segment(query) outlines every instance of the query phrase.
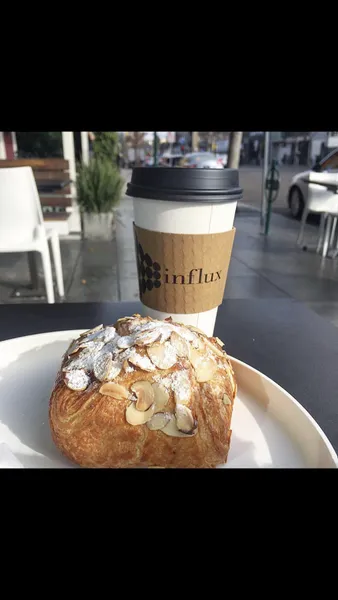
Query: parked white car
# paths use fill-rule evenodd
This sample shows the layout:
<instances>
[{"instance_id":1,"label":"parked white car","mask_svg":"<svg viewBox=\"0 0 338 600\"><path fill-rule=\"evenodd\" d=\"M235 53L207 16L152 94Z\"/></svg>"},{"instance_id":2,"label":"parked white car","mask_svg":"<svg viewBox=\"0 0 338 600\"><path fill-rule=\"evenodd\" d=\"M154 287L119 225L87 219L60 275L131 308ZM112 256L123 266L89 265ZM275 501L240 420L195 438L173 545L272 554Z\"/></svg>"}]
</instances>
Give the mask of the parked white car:
<instances>
[{"instance_id":1,"label":"parked white car","mask_svg":"<svg viewBox=\"0 0 338 600\"><path fill-rule=\"evenodd\" d=\"M161 165L163 166L170 167L174 167L178 165L183 157L183 154L180 152L173 152L167 151L169 152L164 152L161 158Z\"/></svg>"},{"instance_id":2,"label":"parked white car","mask_svg":"<svg viewBox=\"0 0 338 600\"><path fill-rule=\"evenodd\" d=\"M224 168L221 160L216 157L214 153L208 152L200 152L187 154L182 159L178 165L182 167L195 168L201 168L218 169L222 169Z\"/></svg>"},{"instance_id":3,"label":"parked white car","mask_svg":"<svg viewBox=\"0 0 338 600\"><path fill-rule=\"evenodd\" d=\"M310 170L304 171L293 177L291 181L287 198L287 202L291 213L294 218L300 218L302 214L307 199L309 184L302 180L309 177L310 173L315 173L317 172L325 175L325 179L321 175L321 181L324 183L329 183L338 184L338 149L336 148L327 155Z\"/></svg>"}]
</instances>

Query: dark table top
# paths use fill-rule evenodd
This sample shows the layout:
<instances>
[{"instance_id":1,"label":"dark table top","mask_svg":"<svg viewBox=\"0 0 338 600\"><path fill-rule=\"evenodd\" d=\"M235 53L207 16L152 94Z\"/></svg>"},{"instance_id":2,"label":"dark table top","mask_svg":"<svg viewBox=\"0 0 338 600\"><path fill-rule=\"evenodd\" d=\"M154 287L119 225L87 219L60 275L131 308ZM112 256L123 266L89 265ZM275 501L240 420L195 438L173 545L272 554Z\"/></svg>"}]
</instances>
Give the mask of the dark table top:
<instances>
[{"instance_id":1,"label":"dark table top","mask_svg":"<svg viewBox=\"0 0 338 600\"><path fill-rule=\"evenodd\" d=\"M254 367L274 380L295 397L311 414L326 434L337 452L338 449L338 330L330 323L308 309L303 304L287 299L277 299L247 300L225 300L219 309L214 333L223 340L228 353ZM25 305L0 305L0 339L4 340L10 338L49 331L83 329L90 328L101 323L107 324L116 322L117 318L141 311L141 305L135 301L123 303L81 303Z\"/></svg>"}]
</instances>

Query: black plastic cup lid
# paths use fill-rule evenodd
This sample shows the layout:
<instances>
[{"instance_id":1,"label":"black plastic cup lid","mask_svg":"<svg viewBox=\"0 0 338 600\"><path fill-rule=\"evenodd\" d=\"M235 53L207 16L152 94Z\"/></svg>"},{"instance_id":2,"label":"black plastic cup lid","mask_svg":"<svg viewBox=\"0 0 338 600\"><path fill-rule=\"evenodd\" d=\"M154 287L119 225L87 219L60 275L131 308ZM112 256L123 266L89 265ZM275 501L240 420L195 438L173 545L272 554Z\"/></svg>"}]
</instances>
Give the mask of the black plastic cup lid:
<instances>
[{"instance_id":1,"label":"black plastic cup lid","mask_svg":"<svg viewBox=\"0 0 338 600\"><path fill-rule=\"evenodd\" d=\"M175 168L155 167L139 167L133 169L131 181L128 185L126 194L135 198L142 198L186 202L222 203L241 199L244 191L239 186L239 175L237 169L203 169L179 167Z\"/></svg>"}]
</instances>

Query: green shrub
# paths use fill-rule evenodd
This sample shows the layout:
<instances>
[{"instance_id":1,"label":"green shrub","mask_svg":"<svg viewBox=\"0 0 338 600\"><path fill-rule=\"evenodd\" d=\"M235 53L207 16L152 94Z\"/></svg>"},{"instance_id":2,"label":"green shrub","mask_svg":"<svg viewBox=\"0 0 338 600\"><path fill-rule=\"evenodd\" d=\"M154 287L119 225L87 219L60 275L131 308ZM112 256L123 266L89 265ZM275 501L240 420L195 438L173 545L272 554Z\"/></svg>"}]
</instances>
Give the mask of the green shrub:
<instances>
[{"instance_id":1,"label":"green shrub","mask_svg":"<svg viewBox=\"0 0 338 600\"><path fill-rule=\"evenodd\" d=\"M77 201L80 207L81 211L88 213L104 213L109 212L119 203L123 184L123 179L115 165L110 160L94 157L88 165L82 164L78 166L77 175Z\"/></svg>"},{"instance_id":2,"label":"green shrub","mask_svg":"<svg viewBox=\"0 0 338 600\"><path fill-rule=\"evenodd\" d=\"M95 139L93 143L93 147L94 153L97 158L106 158L111 160L115 162L118 151L118 145L119 141L117 132L95 132Z\"/></svg>"}]
</instances>

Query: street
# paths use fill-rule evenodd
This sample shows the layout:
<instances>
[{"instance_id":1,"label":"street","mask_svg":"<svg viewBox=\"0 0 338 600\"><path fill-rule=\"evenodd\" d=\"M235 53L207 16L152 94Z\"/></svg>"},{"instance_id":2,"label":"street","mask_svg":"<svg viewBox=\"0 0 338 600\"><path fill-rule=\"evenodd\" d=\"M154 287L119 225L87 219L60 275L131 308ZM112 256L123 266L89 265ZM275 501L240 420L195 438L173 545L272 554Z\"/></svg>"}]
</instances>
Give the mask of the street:
<instances>
[{"instance_id":1,"label":"street","mask_svg":"<svg viewBox=\"0 0 338 600\"><path fill-rule=\"evenodd\" d=\"M262 184L263 166L247 166L245 165L240 167L239 173L240 177L240 184L243 189L243 202L249 205L260 209L261 205L262 189ZM283 165L278 167L281 177L279 193L277 198L273 206L273 211L288 217L292 218L288 209L287 202L287 198L290 182L293 176L302 171L307 170L307 167L301 166L285 166Z\"/></svg>"}]
</instances>

